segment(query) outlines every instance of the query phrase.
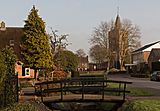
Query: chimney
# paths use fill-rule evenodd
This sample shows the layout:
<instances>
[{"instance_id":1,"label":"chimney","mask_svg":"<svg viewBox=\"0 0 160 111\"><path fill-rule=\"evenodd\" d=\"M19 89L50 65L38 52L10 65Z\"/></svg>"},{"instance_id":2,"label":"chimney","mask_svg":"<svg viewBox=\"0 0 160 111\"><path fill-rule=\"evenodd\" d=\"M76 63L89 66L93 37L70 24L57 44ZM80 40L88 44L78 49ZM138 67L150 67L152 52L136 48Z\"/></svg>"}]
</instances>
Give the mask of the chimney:
<instances>
[{"instance_id":1,"label":"chimney","mask_svg":"<svg viewBox=\"0 0 160 111\"><path fill-rule=\"evenodd\" d=\"M6 30L5 23L2 21L0 24L0 29L1 31L5 31Z\"/></svg>"}]
</instances>

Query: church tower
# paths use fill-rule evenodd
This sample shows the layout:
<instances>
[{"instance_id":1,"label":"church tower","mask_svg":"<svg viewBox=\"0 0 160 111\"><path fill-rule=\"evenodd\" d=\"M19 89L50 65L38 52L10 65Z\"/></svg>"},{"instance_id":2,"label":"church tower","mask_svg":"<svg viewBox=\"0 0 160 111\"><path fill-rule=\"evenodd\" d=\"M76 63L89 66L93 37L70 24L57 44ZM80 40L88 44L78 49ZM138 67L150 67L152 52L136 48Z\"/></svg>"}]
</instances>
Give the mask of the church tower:
<instances>
[{"instance_id":1,"label":"church tower","mask_svg":"<svg viewBox=\"0 0 160 111\"><path fill-rule=\"evenodd\" d=\"M110 59L110 66L112 67L119 68L119 56L120 46L119 45L120 41L120 37L121 23L119 15L117 13L117 15L114 26L113 27L109 32L109 44L110 56L111 54Z\"/></svg>"}]
</instances>

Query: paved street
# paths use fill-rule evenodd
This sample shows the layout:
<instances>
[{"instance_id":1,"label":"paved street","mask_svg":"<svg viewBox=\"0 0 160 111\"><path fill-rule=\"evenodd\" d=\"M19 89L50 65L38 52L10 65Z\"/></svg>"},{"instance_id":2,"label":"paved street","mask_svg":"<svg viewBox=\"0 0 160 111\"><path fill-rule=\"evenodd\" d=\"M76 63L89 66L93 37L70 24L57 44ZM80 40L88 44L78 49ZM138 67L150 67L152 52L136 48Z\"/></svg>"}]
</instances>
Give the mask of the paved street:
<instances>
[{"instance_id":1,"label":"paved street","mask_svg":"<svg viewBox=\"0 0 160 111\"><path fill-rule=\"evenodd\" d=\"M132 86L142 88L154 89L159 91L160 93L160 81L150 81L150 79L148 78L139 78L131 77L127 74L111 74L113 75L108 75L108 79L116 80L120 80L125 81L133 82L132 85Z\"/></svg>"}]
</instances>

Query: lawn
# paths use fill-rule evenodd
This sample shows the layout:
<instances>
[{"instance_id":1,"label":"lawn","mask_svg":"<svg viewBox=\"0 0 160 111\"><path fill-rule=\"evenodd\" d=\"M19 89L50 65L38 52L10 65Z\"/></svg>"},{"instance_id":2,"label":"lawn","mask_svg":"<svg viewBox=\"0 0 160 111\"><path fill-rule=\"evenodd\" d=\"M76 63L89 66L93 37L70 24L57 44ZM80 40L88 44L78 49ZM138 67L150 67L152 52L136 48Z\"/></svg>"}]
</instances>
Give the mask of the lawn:
<instances>
[{"instance_id":1,"label":"lawn","mask_svg":"<svg viewBox=\"0 0 160 111\"><path fill-rule=\"evenodd\" d=\"M125 95L132 96L153 96L153 94L152 93L140 88L130 87L132 86L127 86L127 89L126 90L131 92ZM108 86L106 87L113 88L119 88L119 84L114 83L110 83L106 85ZM123 85L121 85L121 88L123 88Z\"/></svg>"},{"instance_id":2,"label":"lawn","mask_svg":"<svg viewBox=\"0 0 160 111\"><path fill-rule=\"evenodd\" d=\"M130 87L128 87L128 90L132 92L127 95L131 96L153 96L153 93L152 93L140 88Z\"/></svg>"},{"instance_id":3,"label":"lawn","mask_svg":"<svg viewBox=\"0 0 160 111\"><path fill-rule=\"evenodd\" d=\"M87 71L85 72L80 72L80 76L83 77L104 77L105 72L103 71Z\"/></svg>"}]
</instances>

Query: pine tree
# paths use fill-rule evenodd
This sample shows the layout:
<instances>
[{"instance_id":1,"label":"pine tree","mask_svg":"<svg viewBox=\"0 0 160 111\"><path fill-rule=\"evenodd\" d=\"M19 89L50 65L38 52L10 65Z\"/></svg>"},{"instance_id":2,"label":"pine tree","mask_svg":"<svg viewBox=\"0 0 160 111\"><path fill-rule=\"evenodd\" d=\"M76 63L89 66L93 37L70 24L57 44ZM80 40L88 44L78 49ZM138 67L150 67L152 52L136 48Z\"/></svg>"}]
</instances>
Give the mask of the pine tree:
<instances>
[{"instance_id":1,"label":"pine tree","mask_svg":"<svg viewBox=\"0 0 160 111\"><path fill-rule=\"evenodd\" d=\"M38 14L38 10L34 8L36 7L34 5L30 12L26 21L25 20L24 31L24 35L22 39L22 43L21 48L22 46L22 51L23 61L26 66L30 67L35 69L35 78L36 76L37 69L42 68L50 68L52 65L52 56L51 49L49 43L49 39L46 33L45 29L45 25L44 21L40 18Z\"/></svg>"}]
</instances>

